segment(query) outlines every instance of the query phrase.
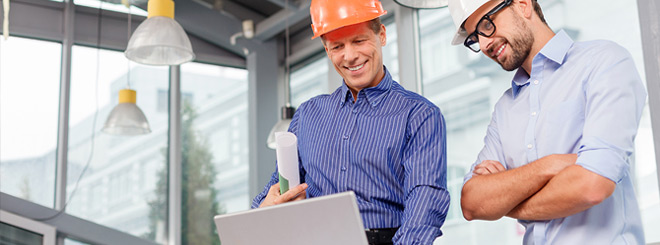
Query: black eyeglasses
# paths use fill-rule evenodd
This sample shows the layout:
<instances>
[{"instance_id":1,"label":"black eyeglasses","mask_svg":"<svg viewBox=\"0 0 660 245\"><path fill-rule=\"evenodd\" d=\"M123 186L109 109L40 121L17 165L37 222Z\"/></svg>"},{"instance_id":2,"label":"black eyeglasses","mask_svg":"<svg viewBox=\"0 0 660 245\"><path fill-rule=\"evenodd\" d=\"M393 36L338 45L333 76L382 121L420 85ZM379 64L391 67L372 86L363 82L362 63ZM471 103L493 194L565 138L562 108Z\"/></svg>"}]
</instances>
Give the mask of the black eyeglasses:
<instances>
[{"instance_id":1,"label":"black eyeglasses","mask_svg":"<svg viewBox=\"0 0 660 245\"><path fill-rule=\"evenodd\" d=\"M502 9L511 4L513 0L505 0L505 1L497 5L480 19L475 28L475 31L468 35L464 42L465 46L474 52L480 52L480 47L478 37L479 34L485 37L489 37L493 35L496 29L492 19L489 17Z\"/></svg>"}]
</instances>

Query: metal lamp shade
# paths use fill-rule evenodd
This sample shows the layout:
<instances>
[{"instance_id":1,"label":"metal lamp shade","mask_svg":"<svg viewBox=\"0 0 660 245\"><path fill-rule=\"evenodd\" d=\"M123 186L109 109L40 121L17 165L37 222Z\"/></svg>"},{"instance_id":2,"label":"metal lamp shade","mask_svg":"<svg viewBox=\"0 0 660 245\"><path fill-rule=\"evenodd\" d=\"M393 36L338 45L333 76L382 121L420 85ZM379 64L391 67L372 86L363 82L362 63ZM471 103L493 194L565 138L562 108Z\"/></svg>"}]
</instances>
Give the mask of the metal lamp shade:
<instances>
[{"instance_id":1,"label":"metal lamp shade","mask_svg":"<svg viewBox=\"0 0 660 245\"><path fill-rule=\"evenodd\" d=\"M102 131L109 134L122 135L133 135L146 134L151 132L149 124L143 112L139 109L135 103L135 91L133 90L124 89L120 91L120 103L114 107L107 119L103 128Z\"/></svg>"},{"instance_id":2,"label":"metal lamp shade","mask_svg":"<svg viewBox=\"0 0 660 245\"><path fill-rule=\"evenodd\" d=\"M192 60L195 58L190 41L184 30L174 19L163 16L152 16L141 23L131 37L124 55L131 60L142 64L153 65L178 65Z\"/></svg>"},{"instance_id":3,"label":"metal lamp shade","mask_svg":"<svg viewBox=\"0 0 660 245\"><path fill-rule=\"evenodd\" d=\"M273 127L270 132L267 141L267 146L272 149L276 149L276 142L275 133L278 132L287 132L288 129L292 120L290 119L283 119L279 121L273 126Z\"/></svg>"}]
</instances>

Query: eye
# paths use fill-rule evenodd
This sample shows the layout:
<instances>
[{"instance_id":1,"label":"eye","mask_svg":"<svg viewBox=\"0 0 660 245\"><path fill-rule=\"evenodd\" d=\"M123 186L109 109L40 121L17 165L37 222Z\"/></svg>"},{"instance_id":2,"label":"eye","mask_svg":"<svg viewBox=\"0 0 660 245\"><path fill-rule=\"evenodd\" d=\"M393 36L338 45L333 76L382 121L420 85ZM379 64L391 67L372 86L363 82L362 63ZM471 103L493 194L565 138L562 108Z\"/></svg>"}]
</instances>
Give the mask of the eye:
<instances>
[{"instance_id":1,"label":"eye","mask_svg":"<svg viewBox=\"0 0 660 245\"><path fill-rule=\"evenodd\" d=\"M479 31L487 33L493 30L493 26L492 22L486 19L485 19L483 20L482 20L479 26Z\"/></svg>"},{"instance_id":2,"label":"eye","mask_svg":"<svg viewBox=\"0 0 660 245\"><path fill-rule=\"evenodd\" d=\"M333 45L335 46L331 46L331 50L337 50L341 48L343 46L341 45Z\"/></svg>"}]
</instances>

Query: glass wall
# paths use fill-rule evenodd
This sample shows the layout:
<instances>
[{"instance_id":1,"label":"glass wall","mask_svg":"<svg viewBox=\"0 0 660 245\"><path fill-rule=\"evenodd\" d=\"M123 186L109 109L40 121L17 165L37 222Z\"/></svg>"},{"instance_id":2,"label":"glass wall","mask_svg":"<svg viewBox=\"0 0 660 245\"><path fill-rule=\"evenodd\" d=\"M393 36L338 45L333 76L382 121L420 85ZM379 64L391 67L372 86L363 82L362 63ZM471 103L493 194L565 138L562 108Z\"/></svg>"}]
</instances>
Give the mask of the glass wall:
<instances>
[{"instance_id":1,"label":"glass wall","mask_svg":"<svg viewBox=\"0 0 660 245\"><path fill-rule=\"evenodd\" d=\"M157 241L162 241L165 236L166 227L164 222L156 222L158 217L166 217L166 207L160 203L167 199L167 180L163 178L167 164L168 118L167 102L167 95L159 92L169 90L169 73L167 67L147 66L129 63L121 52L74 46L72 50L71 96L70 103L67 188L67 196L73 196L67 209L70 214L125 232ZM137 92L137 106L144 112L152 130L149 134L133 136L121 136L104 134L101 130L110 112L118 104L118 91L129 86Z\"/></svg>"},{"instance_id":2,"label":"glass wall","mask_svg":"<svg viewBox=\"0 0 660 245\"><path fill-rule=\"evenodd\" d=\"M313 61L297 69L293 69L290 75L290 88L291 104L294 108L298 108L302 103L313 97L322 94L331 93L335 90L328 91L328 78L329 62L327 57L324 52L323 55L317 58ZM331 72L336 72L333 68Z\"/></svg>"},{"instance_id":3,"label":"glass wall","mask_svg":"<svg viewBox=\"0 0 660 245\"><path fill-rule=\"evenodd\" d=\"M0 37L0 191L18 197L49 207L54 206L56 152L58 125L60 79L61 43L56 43L9 36L9 40Z\"/></svg>"},{"instance_id":4,"label":"glass wall","mask_svg":"<svg viewBox=\"0 0 660 245\"><path fill-rule=\"evenodd\" d=\"M181 66L182 119L182 164L183 168L182 195L182 244L220 244L212 218L216 214L230 213L249 209L248 178L249 161L248 132L247 70L196 63L188 63Z\"/></svg>"},{"instance_id":5,"label":"glass wall","mask_svg":"<svg viewBox=\"0 0 660 245\"><path fill-rule=\"evenodd\" d=\"M510 86L513 72L506 72L498 65L480 53L475 54L463 46L450 46L455 30L448 8L433 10L419 10L422 62L423 94L442 109L447 125L448 157L448 188L452 195L450 213L443 228L444 236L437 240L436 244L520 244L524 230L514 219L506 218L493 222L479 221L467 222L462 216L460 208L460 191L462 187L462 179L469 169L483 145L483 139L495 103ZM631 52L640 74L644 79L644 74L640 34L636 1L628 0L604 5L594 0L578 1L550 0L540 2L549 25L554 31L564 30L576 41L607 39L617 42ZM636 140L636 150L633 169L640 207L646 232L647 242L660 242L660 235L653 231L660 229L660 208L654 151L648 107L645 108ZM582 11L593 6L599 6L597 11Z\"/></svg>"}]
</instances>

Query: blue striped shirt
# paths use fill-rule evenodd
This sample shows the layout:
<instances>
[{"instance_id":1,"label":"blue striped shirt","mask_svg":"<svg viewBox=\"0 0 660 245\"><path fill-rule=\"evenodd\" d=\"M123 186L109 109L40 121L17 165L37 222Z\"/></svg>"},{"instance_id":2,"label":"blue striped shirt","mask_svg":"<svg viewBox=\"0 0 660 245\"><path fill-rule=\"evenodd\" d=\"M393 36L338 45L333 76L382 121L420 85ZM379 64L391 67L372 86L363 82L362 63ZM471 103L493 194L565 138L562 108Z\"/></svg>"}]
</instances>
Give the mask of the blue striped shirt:
<instances>
[{"instance_id":1,"label":"blue striped shirt","mask_svg":"<svg viewBox=\"0 0 660 245\"><path fill-rule=\"evenodd\" d=\"M314 197L347 191L355 192L363 223L366 229L400 227L393 240L395 244L431 244L435 238L442 234L440 230L447 214L450 198L446 186L446 164L445 123L439 108L418 94L406 90L393 80L386 68L385 75L377 86L363 89L358 94L354 104L352 95L345 83L332 94L317 96L302 104L295 114L289 130L298 137L298 148L301 167L301 182L308 183L307 196ZM266 195L270 186L278 182L277 169L262 192L254 198L252 208L258 207Z\"/></svg>"}]
</instances>

